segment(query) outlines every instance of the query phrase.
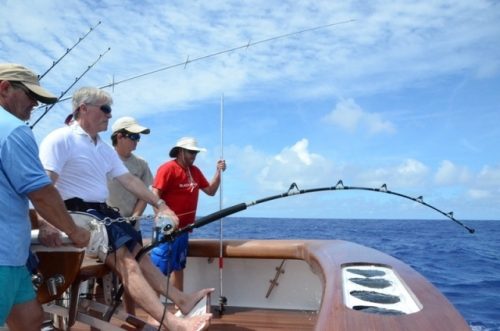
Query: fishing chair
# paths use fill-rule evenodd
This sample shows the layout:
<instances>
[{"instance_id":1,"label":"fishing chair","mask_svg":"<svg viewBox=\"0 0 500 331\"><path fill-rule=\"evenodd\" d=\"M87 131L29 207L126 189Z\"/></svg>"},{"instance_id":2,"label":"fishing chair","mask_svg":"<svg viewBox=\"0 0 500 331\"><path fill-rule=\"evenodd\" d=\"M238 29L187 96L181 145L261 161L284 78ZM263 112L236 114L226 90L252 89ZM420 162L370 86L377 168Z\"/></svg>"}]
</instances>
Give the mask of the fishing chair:
<instances>
[{"instance_id":1,"label":"fishing chair","mask_svg":"<svg viewBox=\"0 0 500 331\"><path fill-rule=\"evenodd\" d=\"M43 306L45 312L52 314L55 326L62 330L67 330L78 321L102 330L119 331L124 329L111 324L111 317L135 326L138 330L157 330L145 322L134 316L128 314L121 310L113 310L109 314L113 299L113 292L116 291L117 285L113 280L116 278L110 268L96 258L90 257L86 253L86 249L74 248L68 238L63 238L63 247L52 248L41 245L38 240L38 219L35 211L30 211L30 217L32 224L32 244L33 258L39 262L32 280L37 290L37 299ZM77 224L83 226L82 218L91 217L83 213L71 214ZM96 283L100 283L98 295Z\"/></svg>"},{"instance_id":2,"label":"fishing chair","mask_svg":"<svg viewBox=\"0 0 500 331\"><path fill-rule=\"evenodd\" d=\"M85 227L91 232L90 247L83 249L75 248L66 237L65 244L62 248L50 248L43 246L38 243L36 231L32 232L32 242L39 260L38 272L39 276L37 298L43 305L44 311L53 315L56 326L62 330L67 330L78 321L99 329L108 331L123 331L124 329L111 323L112 317L122 323L127 323L133 326L138 330L157 330L157 328L150 325L136 316L126 313L123 309L119 308L124 288L114 280L118 279L109 267L99 260L96 246L104 244L101 240L92 236L96 233L102 233L104 229L96 230L95 225L103 225L99 222L96 223L93 215L80 212L70 212L77 225ZM179 317L188 317L208 312L210 308L210 296L208 295L197 303L189 314L185 315L180 314ZM37 223L35 211L30 215L33 223ZM143 249L136 258L138 259L150 249ZM98 293L96 283L100 283L100 293Z\"/></svg>"}]
</instances>

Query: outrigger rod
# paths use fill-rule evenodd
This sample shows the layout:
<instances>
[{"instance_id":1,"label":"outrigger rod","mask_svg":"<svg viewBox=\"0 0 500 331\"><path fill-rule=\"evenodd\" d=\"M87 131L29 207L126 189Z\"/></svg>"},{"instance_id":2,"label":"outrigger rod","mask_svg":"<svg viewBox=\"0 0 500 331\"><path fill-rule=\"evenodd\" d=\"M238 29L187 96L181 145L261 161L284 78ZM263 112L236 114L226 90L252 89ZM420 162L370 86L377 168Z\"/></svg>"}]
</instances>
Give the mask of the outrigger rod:
<instances>
[{"instance_id":1,"label":"outrigger rod","mask_svg":"<svg viewBox=\"0 0 500 331\"><path fill-rule=\"evenodd\" d=\"M163 238L143 247L135 257L138 261L148 252L155 247L162 243L168 242L172 242L177 236L208 224L225 217L247 209L249 207L262 203L282 198L309 193L327 191L363 190L394 195L400 197L414 201L422 205L432 209L448 218L466 229L469 233L473 234L475 230L467 226L458 220L454 218L453 212L445 212L438 208L423 201L423 197L419 196L416 198L400 193L392 191L387 189L387 185L385 184L378 188L374 188L353 186L345 186L340 179L335 186L308 189L300 190L296 183L292 183L287 192L280 194L267 197L246 203L241 203L225 208L213 213L200 218L196 222L176 231L169 232L170 229L161 229L164 233ZM123 285L121 285L115 296L114 306L106 312L105 317L110 319L114 312L120 304L120 299L124 291Z\"/></svg>"}]
</instances>

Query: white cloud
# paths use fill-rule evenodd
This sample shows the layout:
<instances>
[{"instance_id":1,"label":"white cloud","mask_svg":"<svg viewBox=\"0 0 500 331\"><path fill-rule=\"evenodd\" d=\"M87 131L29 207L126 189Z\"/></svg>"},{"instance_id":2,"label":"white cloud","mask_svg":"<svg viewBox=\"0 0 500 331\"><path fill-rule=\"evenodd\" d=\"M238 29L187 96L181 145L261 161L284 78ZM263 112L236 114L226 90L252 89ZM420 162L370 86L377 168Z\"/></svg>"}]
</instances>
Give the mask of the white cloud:
<instances>
[{"instance_id":1,"label":"white cloud","mask_svg":"<svg viewBox=\"0 0 500 331\"><path fill-rule=\"evenodd\" d=\"M470 189L469 191L468 189L467 195L471 198L476 200L480 200L487 199L491 197L491 192L487 191L489 190L474 189Z\"/></svg>"},{"instance_id":2,"label":"white cloud","mask_svg":"<svg viewBox=\"0 0 500 331\"><path fill-rule=\"evenodd\" d=\"M346 100L342 100L338 102L334 110L324 117L322 120L340 127L348 131L353 132L360 130L367 130L370 134L385 133L395 133L395 126L389 120L384 120L380 114L376 113L370 113L365 111L352 99L348 99Z\"/></svg>"},{"instance_id":3,"label":"white cloud","mask_svg":"<svg viewBox=\"0 0 500 331\"><path fill-rule=\"evenodd\" d=\"M494 167L486 165L482 168L480 172L478 173L476 182L480 185L486 187L492 187L499 188L500 186L500 166L494 166Z\"/></svg>"},{"instance_id":4,"label":"white cloud","mask_svg":"<svg viewBox=\"0 0 500 331\"><path fill-rule=\"evenodd\" d=\"M460 184L467 183L471 179L471 175L467 168L458 166L448 160L443 160L441 163L436 173L434 178L436 183L440 185L447 185Z\"/></svg>"},{"instance_id":5,"label":"white cloud","mask_svg":"<svg viewBox=\"0 0 500 331\"><path fill-rule=\"evenodd\" d=\"M291 183L295 183L300 187L311 187L325 183L325 178L329 178L333 171L333 165L321 155L310 152L307 147L309 143L307 139L302 139L290 147L286 147L278 154L267 159L266 163L257 177L259 183L263 188L282 191L288 189Z\"/></svg>"},{"instance_id":6,"label":"white cloud","mask_svg":"<svg viewBox=\"0 0 500 331\"><path fill-rule=\"evenodd\" d=\"M429 172L429 169L426 165L419 161L414 159L406 159L399 164L392 166L382 167L374 169L370 169L360 173L358 176L360 181L365 185L377 187L384 183L392 187L397 187L401 188L414 187L420 188L427 185L427 176Z\"/></svg>"}]
</instances>

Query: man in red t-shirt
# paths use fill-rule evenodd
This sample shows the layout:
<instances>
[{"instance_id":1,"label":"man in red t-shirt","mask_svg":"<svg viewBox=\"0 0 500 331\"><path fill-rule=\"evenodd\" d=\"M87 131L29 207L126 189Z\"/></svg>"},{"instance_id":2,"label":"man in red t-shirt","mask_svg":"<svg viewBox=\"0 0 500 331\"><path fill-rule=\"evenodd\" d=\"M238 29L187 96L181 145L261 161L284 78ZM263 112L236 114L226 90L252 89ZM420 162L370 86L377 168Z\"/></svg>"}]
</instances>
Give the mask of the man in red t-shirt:
<instances>
[{"instance_id":1,"label":"man in red t-shirt","mask_svg":"<svg viewBox=\"0 0 500 331\"><path fill-rule=\"evenodd\" d=\"M163 199L179 218L179 229L192 224L195 220L199 191L200 189L209 196L214 196L219 187L221 179L221 172L226 169L225 160L218 160L214 177L209 183L199 168L194 165L197 153L206 149L198 147L195 139L191 137L185 137L178 140L176 144L170 151L169 156L176 159L167 162L159 167L153 182L153 191L159 198ZM188 242L188 234L186 233L176 238L173 243L165 243L158 246L151 251L151 258L156 266L166 275L172 272L171 283L179 289L183 290L183 270L186 265Z\"/></svg>"}]
</instances>

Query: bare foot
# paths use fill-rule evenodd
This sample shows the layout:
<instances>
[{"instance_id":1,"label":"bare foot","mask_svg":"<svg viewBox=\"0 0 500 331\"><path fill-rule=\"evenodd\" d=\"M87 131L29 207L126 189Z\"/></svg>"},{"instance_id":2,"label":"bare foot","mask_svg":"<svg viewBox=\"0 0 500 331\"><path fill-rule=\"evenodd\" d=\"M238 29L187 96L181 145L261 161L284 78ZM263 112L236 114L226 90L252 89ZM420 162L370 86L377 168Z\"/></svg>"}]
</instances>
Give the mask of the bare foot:
<instances>
[{"instance_id":1,"label":"bare foot","mask_svg":"<svg viewBox=\"0 0 500 331\"><path fill-rule=\"evenodd\" d=\"M212 288L206 288L208 289L203 289L191 294L187 294L186 293L185 298L183 298L181 302L177 302L177 305L183 314L185 314L189 313L196 304L205 296L209 293L213 292L216 289Z\"/></svg>"},{"instance_id":2,"label":"bare foot","mask_svg":"<svg viewBox=\"0 0 500 331\"><path fill-rule=\"evenodd\" d=\"M170 321L169 325L167 330L178 331L198 331L205 330L208 328L212 314L205 314L187 318L180 318L176 317Z\"/></svg>"}]
</instances>

